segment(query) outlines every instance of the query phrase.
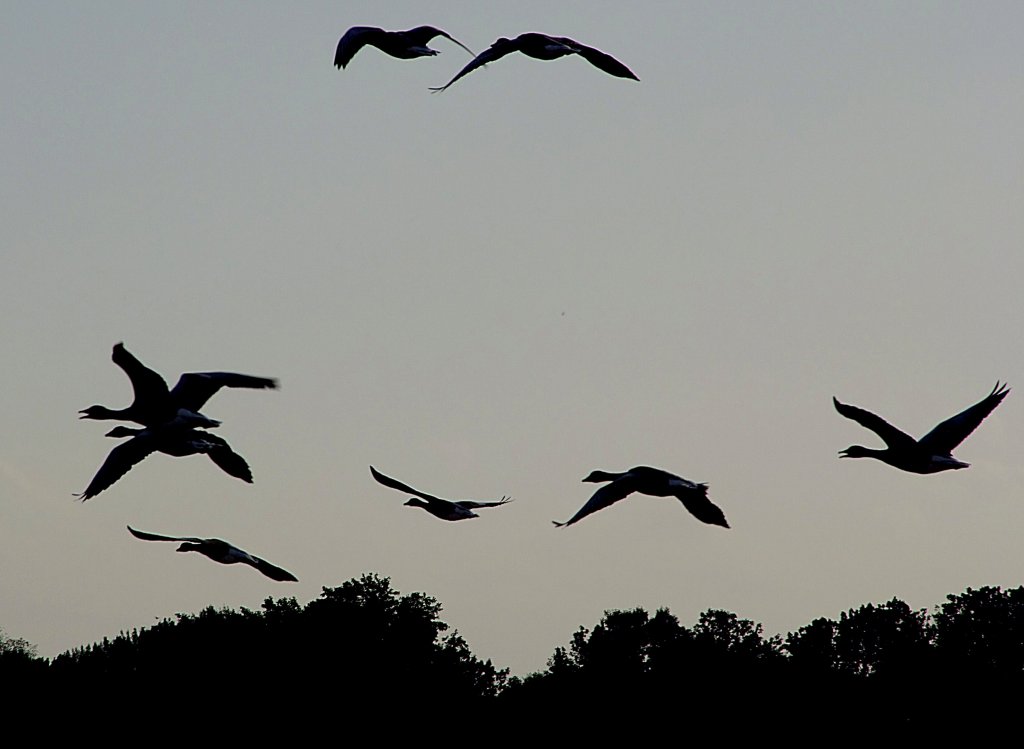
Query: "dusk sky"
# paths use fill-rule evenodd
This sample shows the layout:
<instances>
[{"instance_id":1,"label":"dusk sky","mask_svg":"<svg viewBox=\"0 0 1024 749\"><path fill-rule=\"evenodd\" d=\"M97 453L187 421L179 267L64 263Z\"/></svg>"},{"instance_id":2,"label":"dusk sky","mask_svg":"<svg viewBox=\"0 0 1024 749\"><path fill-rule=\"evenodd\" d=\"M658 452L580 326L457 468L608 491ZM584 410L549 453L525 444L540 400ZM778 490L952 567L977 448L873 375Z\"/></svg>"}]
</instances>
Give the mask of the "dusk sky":
<instances>
[{"instance_id":1,"label":"dusk sky","mask_svg":"<svg viewBox=\"0 0 1024 749\"><path fill-rule=\"evenodd\" d=\"M267 596L307 600L366 571L390 577L397 591L429 593L477 655L520 674L543 668L553 650L608 609L667 607L688 625L706 608L724 608L782 635L817 618L896 596L921 609L967 587L1024 583L1024 303L1024 4L1017 2L437 2L97 2L12 3L0 28L0 203L3 207L2 333L7 393L0 462L0 628L50 655L205 605L257 608ZM172 384L183 371L226 370L280 378L280 391L222 390L204 409L256 476L251 486L226 475L205 457L150 456L94 500L76 501L112 447L111 422L77 420L79 408L128 405L132 389L109 355L118 341ZM443 37L433 40L437 57L401 61L365 47L343 71L332 66L337 39L353 24L404 30L424 23L440 27L476 52L528 30L569 37L619 58L641 81L612 78L574 55L548 63L512 54L431 95L472 58ZM838 460L839 449L882 442L832 409L832 396L875 412L916 437L989 393L998 378L1016 389L954 453L972 468L930 476L906 474L874 460ZM560 530L597 487L579 481L593 470L620 471L647 464L708 484L732 529L701 525L676 500L635 496ZM157 534L222 537L296 574L299 584L274 583L244 565L230 567L132 538L125 524ZM371 479L368 466L443 498L516 501L455 524L437 520Z\"/></svg>"}]
</instances>

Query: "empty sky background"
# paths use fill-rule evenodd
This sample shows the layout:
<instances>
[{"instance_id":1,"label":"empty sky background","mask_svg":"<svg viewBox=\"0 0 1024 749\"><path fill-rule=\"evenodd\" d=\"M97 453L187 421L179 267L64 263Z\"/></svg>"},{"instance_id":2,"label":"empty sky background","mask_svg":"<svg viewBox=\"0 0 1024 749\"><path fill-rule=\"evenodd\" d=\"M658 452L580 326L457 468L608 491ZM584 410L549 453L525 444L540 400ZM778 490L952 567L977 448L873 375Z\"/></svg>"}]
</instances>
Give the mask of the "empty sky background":
<instances>
[{"instance_id":1,"label":"empty sky background","mask_svg":"<svg viewBox=\"0 0 1024 749\"><path fill-rule=\"evenodd\" d=\"M1024 583L1024 371L1022 286L1024 223L1024 5L1016 2L691 3L411 2L244 3L22 2L8 6L0 32L2 263L0 306L6 395L0 453L0 627L49 655L204 605L257 607L265 597L295 596L302 603L364 571L390 576L397 590L433 594L475 653L519 674L541 668L554 648L610 608L667 606L688 625L706 608L727 608L780 634L854 606L896 597L926 608L967 587ZM252 487L229 477L205 458L150 457L95 500L75 502L115 442L102 436L114 423L76 420L90 404L128 405L130 384L108 357L117 340L173 384L180 372L222 369L281 378L280 392L222 391L204 409L256 474ZM546 63L513 54L431 96L471 58L441 37L437 57L402 62L367 47L341 72L331 66L337 40L353 24L400 29L436 24L476 51L527 30L569 36L623 60L642 82L614 79L575 57ZM831 396L872 410L917 436L986 395L999 377L1017 388L956 453L971 469L932 476L905 474L875 461L837 460L838 449L881 441L832 409ZM708 483L734 528L702 526L674 500L634 497L561 531L549 522L568 519L597 487L579 481L593 469L621 471L639 463ZM302 582L287 585L129 536L125 524L155 533L223 537L295 573ZM442 523L370 479L368 465L442 497L517 500L468 522Z\"/></svg>"}]
</instances>

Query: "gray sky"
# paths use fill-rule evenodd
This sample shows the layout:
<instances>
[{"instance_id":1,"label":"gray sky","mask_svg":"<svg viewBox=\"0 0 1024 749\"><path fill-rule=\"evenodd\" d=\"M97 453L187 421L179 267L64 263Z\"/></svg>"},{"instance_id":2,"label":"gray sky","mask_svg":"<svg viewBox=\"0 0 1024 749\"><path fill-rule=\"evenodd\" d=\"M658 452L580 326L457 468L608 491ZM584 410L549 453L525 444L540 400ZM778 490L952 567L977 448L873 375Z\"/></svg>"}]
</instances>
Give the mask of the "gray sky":
<instances>
[{"instance_id":1,"label":"gray sky","mask_svg":"<svg viewBox=\"0 0 1024 749\"><path fill-rule=\"evenodd\" d=\"M1024 388L1021 288L1024 228L1024 4L1007 3L619 3L506 3L318 3L15 3L0 27L0 203L4 207L1 311L8 397L0 458L0 627L51 654L206 604L257 607L267 595L306 600L367 570L390 576L396 589L433 594L476 653L520 673L541 668L554 648L610 608L667 606L687 624L707 607L726 608L781 633L853 606L897 596L920 608L970 586L1022 583L1022 409L1017 391L955 453L973 468L934 476L907 475L875 461L838 461L837 450L878 440L832 410L831 396L875 411L916 436L987 394L998 377ZM74 501L116 442L102 436L113 424L75 420L78 408L129 403L129 382L108 358L119 340L172 383L180 372L223 369L281 378L281 392L222 391L205 409L256 475L249 487L202 458L151 457L86 505ZM341 72L331 66L338 37L352 24L398 29L436 24L476 51L527 30L569 36L626 62L642 82L613 79L574 57L546 63L513 54L430 96L471 58L444 38L437 57L401 62L367 47ZM595 468L618 472L638 463L708 483L732 530L700 525L673 500L636 497L558 531L596 488L579 480ZM294 572L302 582L289 586L129 537L125 523L154 533L221 536ZM467 523L441 523L370 479L368 465L441 497L517 500Z\"/></svg>"}]
</instances>

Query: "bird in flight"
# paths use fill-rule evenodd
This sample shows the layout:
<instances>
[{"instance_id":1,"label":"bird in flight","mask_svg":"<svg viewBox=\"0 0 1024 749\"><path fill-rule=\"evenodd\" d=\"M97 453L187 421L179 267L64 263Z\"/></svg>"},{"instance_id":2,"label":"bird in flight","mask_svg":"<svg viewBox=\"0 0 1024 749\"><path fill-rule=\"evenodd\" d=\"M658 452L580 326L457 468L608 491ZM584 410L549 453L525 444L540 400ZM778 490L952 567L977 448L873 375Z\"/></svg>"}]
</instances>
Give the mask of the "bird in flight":
<instances>
[{"instance_id":1,"label":"bird in flight","mask_svg":"<svg viewBox=\"0 0 1024 749\"><path fill-rule=\"evenodd\" d=\"M387 487L416 495L404 503L404 505L422 508L434 516L444 520L453 521L480 517L471 510L503 505L511 501L511 497L502 497L500 501L484 502L467 500L453 501L439 498L419 491L397 480L378 472L374 467L370 466L371 473L375 480Z\"/></svg>"},{"instance_id":2,"label":"bird in flight","mask_svg":"<svg viewBox=\"0 0 1024 749\"><path fill-rule=\"evenodd\" d=\"M597 483L612 482L597 490L584 506L569 520L563 523L552 521L556 527L570 526L591 514L605 508L634 493L663 497L676 497L691 514L703 523L730 528L723 511L707 498L708 484L695 483L660 469L644 466L638 466L621 473L612 473L596 470L581 481Z\"/></svg>"},{"instance_id":3,"label":"bird in flight","mask_svg":"<svg viewBox=\"0 0 1024 749\"><path fill-rule=\"evenodd\" d=\"M278 385L275 379L228 372L206 372L182 374L174 388L169 390L165 381L159 374L144 365L124 347L123 342L113 346L112 361L122 369L130 380L134 393L134 401L125 409L113 410L101 405L94 405L79 412L82 419L113 420L131 421L150 427L172 424L182 426L207 428L219 426L220 423L201 414L200 410L213 395L223 387L261 389L276 389Z\"/></svg>"},{"instance_id":4,"label":"bird in flight","mask_svg":"<svg viewBox=\"0 0 1024 749\"><path fill-rule=\"evenodd\" d=\"M637 76L626 66L608 54L565 37L555 37L532 32L522 34L513 39L500 38L470 62L444 86L432 88L434 92L444 91L458 80L476 69L514 52L519 52L527 56L542 60L553 60L567 55L576 54L604 72L617 77L639 80Z\"/></svg>"},{"instance_id":5,"label":"bird in flight","mask_svg":"<svg viewBox=\"0 0 1024 749\"><path fill-rule=\"evenodd\" d=\"M340 69L345 67L359 50L367 45L374 46L389 55L401 59L411 59L419 57L438 55L438 51L427 46L430 41L438 36L443 36L473 55L471 50L442 30L429 26L421 26L405 31L388 31L375 27L356 26L349 29L340 39L337 48L334 65Z\"/></svg>"},{"instance_id":6,"label":"bird in flight","mask_svg":"<svg viewBox=\"0 0 1024 749\"><path fill-rule=\"evenodd\" d=\"M220 564L231 564L242 563L250 565L269 578L278 581L287 581L298 582L297 578L289 572L247 552L223 540L191 537L171 537L139 531L127 525L130 533L138 539L149 541L162 541L183 542L175 551L182 552L195 551Z\"/></svg>"},{"instance_id":7,"label":"bird in flight","mask_svg":"<svg viewBox=\"0 0 1024 749\"><path fill-rule=\"evenodd\" d=\"M127 441L113 448L84 492L78 496L83 502L97 495L115 483L133 467L153 452L160 452L176 457L183 457L196 454L205 454L225 472L248 483L252 483L252 473L246 461L232 449L223 438L201 430L174 426L144 429L134 429L118 425L105 436L117 438L132 437Z\"/></svg>"},{"instance_id":8,"label":"bird in flight","mask_svg":"<svg viewBox=\"0 0 1024 749\"><path fill-rule=\"evenodd\" d=\"M1009 392L1009 388L1004 384L997 382L991 393L983 399L960 413L942 422L919 440L915 439L871 412L852 405L843 404L833 397L834 406L839 413L876 433L886 444L886 449L874 449L853 445L839 453L841 458L875 458L901 470L922 474L967 468L969 464L953 458L951 452L978 427L981 422L998 406Z\"/></svg>"}]
</instances>

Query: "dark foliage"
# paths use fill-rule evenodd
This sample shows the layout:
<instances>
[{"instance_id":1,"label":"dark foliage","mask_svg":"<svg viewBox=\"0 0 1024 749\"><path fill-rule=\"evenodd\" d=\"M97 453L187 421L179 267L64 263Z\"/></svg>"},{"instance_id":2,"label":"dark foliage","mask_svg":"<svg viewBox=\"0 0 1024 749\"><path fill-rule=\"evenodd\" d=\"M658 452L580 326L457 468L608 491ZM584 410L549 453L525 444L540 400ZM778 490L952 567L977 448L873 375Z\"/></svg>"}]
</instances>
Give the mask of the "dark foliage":
<instances>
[{"instance_id":1,"label":"dark foliage","mask_svg":"<svg viewBox=\"0 0 1024 749\"><path fill-rule=\"evenodd\" d=\"M29 642L0 636L0 683L17 696L14 707L117 705L121 722L216 711L220 724L259 719L265 725L274 714L323 714L349 721L400 715L404 726L446 715L464 727L514 723L523 728L558 725L590 737L642 715L646 725L680 719L739 738L787 730L792 734L841 739L842 726L856 726L857 732L897 729L929 730L950 717L983 725L997 715L1010 715L1024 684L1024 589L983 588L949 596L931 615L896 599L843 612L837 620L817 619L784 638L764 636L760 625L722 610L706 610L693 627L684 626L666 610L609 611L591 631L580 627L566 647L556 649L543 672L516 679L473 656L464 640L439 619L441 605L425 594L398 595L386 578L369 575L324 590L319 598L302 607L293 598L267 599L259 611L205 609L65 653L50 661L38 658Z\"/></svg>"},{"instance_id":2,"label":"dark foliage","mask_svg":"<svg viewBox=\"0 0 1024 749\"><path fill-rule=\"evenodd\" d=\"M404 703L406 710L425 711L452 699L467 707L498 694L506 675L474 657L458 634L444 635L448 626L438 618L441 606L431 597L416 593L402 597L390 587L389 579L366 575L336 588L324 588L320 597L303 607L292 598L265 600L261 611L204 609L196 615L182 614L153 626L60 655L49 666L51 684L77 698L97 692L152 704L156 696L197 706L214 704L239 710L328 709L334 714L378 713Z\"/></svg>"}]
</instances>

